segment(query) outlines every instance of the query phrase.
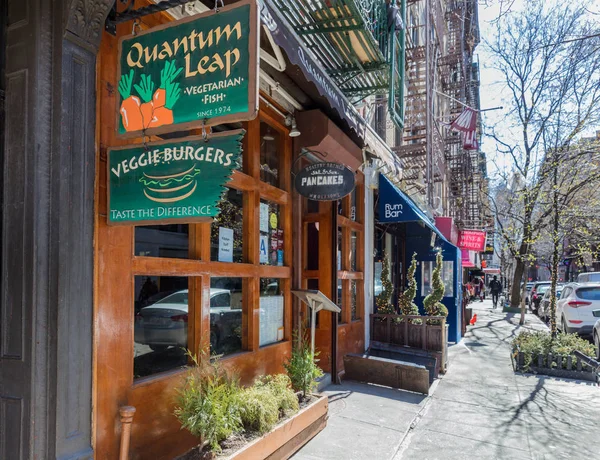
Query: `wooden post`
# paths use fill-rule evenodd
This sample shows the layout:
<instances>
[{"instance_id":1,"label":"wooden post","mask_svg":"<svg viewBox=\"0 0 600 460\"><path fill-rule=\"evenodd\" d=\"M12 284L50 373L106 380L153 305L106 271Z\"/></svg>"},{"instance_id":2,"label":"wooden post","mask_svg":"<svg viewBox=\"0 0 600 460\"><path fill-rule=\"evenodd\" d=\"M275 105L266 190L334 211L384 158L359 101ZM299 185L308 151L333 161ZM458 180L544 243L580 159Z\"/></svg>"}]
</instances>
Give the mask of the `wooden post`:
<instances>
[{"instance_id":1,"label":"wooden post","mask_svg":"<svg viewBox=\"0 0 600 460\"><path fill-rule=\"evenodd\" d=\"M423 319L422 336L422 348L423 350L427 350L427 320L425 319Z\"/></svg>"},{"instance_id":2,"label":"wooden post","mask_svg":"<svg viewBox=\"0 0 600 460\"><path fill-rule=\"evenodd\" d=\"M131 426L136 409L132 406L122 406L119 411L120 413L120 419L122 427L121 434L121 440L120 453L119 460L127 460L129 456L129 447L131 430Z\"/></svg>"},{"instance_id":3,"label":"wooden post","mask_svg":"<svg viewBox=\"0 0 600 460\"><path fill-rule=\"evenodd\" d=\"M409 342L408 336L409 332L409 326L408 328L409 322L409 318L410 317L406 316L404 318L404 345L407 346L408 346Z\"/></svg>"}]
</instances>

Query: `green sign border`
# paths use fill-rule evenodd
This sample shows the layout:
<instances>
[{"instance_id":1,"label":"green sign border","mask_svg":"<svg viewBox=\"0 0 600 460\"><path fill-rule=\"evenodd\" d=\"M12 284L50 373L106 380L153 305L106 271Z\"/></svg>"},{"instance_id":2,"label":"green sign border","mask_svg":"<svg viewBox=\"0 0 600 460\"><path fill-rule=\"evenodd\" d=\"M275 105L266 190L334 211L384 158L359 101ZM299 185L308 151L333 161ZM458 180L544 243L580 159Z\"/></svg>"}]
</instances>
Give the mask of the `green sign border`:
<instances>
[{"instance_id":1,"label":"green sign border","mask_svg":"<svg viewBox=\"0 0 600 460\"><path fill-rule=\"evenodd\" d=\"M205 18L246 5L250 5L250 36L248 42L249 63L248 82L248 111L214 117L209 119L201 119L184 123L164 125L156 128L148 128L143 130L120 133L118 128L121 118L118 106L116 112L116 122L115 127L116 137L120 139L128 139L174 132L183 131L222 124L252 120L258 115L259 107L259 55L260 43L258 30L260 26L258 11L258 0L241 0L236 3L220 8L218 13L213 10L186 18L161 25L133 35L121 36L118 43L117 64L117 82L121 77L122 42L135 37L149 34L185 23Z\"/></svg>"},{"instance_id":2,"label":"green sign border","mask_svg":"<svg viewBox=\"0 0 600 460\"><path fill-rule=\"evenodd\" d=\"M107 149L107 164L106 168L107 172L107 210L106 221L108 226L135 226L155 224L174 224L197 223L212 223L215 217L200 217L170 218L162 219L158 218L147 220L112 221L109 217L111 209L110 184L111 171L110 154L116 151L127 150L141 147L144 144L131 144ZM243 138L247 131L243 129L227 131L212 134L205 138L202 136L191 136L171 139L147 143L145 146L149 148L179 142L198 141L202 142L221 137L230 137L241 136L240 144ZM223 184L224 187L231 179L234 172L233 168L231 174ZM243 151L244 150L240 150L240 162Z\"/></svg>"}]
</instances>

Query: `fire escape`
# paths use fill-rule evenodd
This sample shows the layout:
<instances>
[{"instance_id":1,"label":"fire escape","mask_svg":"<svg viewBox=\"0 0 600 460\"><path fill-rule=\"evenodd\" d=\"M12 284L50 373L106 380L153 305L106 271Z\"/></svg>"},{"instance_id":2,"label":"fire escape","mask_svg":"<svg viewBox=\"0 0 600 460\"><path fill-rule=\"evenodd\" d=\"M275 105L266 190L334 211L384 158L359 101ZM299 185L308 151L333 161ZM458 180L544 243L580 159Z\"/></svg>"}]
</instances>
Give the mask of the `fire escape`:
<instances>
[{"instance_id":1,"label":"fire escape","mask_svg":"<svg viewBox=\"0 0 600 460\"><path fill-rule=\"evenodd\" d=\"M271 0L277 6L307 47L318 59L324 68L352 103L358 103L373 96L380 96L387 100L388 112L394 124L401 128L404 123L404 50L405 30L390 27L390 12L384 0ZM396 14L402 19L405 14L405 0L402 0Z\"/></svg>"},{"instance_id":2,"label":"fire escape","mask_svg":"<svg viewBox=\"0 0 600 460\"><path fill-rule=\"evenodd\" d=\"M424 201L438 214L443 214L446 207L444 201L447 174L444 147L445 126L441 123L444 110L438 96L441 86L441 69L438 63L443 55L443 45L447 32L443 9L443 0L408 0L406 50L407 86L405 102L405 123L401 146L397 145L394 149L401 159L403 166L403 177L407 191L413 195L417 193L421 194Z\"/></svg>"},{"instance_id":3,"label":"fire escape","mask_svg":"<svg viewBox=\"0 0 600 460\"><path fill-rule=\"evenodd\" d=\"M476 0L451 0L446 3L446 21L448 28L447 53L440 61L443 78L443 92L449 96L449 109L450 119L455 119L462 111L465 105L480 110L479 83L479 64L473 60L474 49L480 41L477 4ZM460 228L486 229L490 227L492 222L487 204L487 176L485 155L479 150L464 150L460 133L447 130L445 139L446 151L450 177L450 207L451 215ZM481 132L481 116L478 115L477 124L478 138Z\"/></svg>"}]
</instances>

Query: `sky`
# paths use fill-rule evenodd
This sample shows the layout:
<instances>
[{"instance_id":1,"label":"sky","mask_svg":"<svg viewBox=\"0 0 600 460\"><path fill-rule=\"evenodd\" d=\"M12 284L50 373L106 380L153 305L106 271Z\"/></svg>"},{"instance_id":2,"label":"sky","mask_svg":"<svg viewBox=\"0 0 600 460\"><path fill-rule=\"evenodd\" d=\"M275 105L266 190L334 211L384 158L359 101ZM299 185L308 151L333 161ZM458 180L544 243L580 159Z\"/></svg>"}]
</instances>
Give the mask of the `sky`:
<instances>
[{"instance_id":1,"label":"sky","mask_svg":"<svg viewBox=\"0 0 600 460\"><path fill-rule=\"evenodd\" d=\"M502 82L502 74L493 68L493 62L485 47L485 40L493 37L495 26L492 22L499 16L501 4L505 10L507 4L511 2L511 11L520 11L529 3L525 0L504 1L496 0L479 0L479 20L481 43L476 50L476 55L475 59L479 61L480 69L480 97L482 109L504 106L504 109L482 113L484 128L484 135L481 146L488 160L488 176L493 180L496 175L498 164L501 168L511 164L509 160L496 153L494 139L485 136L485 126L495 125L502 119L508 110L509 104L503 99L503 95L507 95L506 87ZM600 16L600 0L595 0L591 9L592 13L596 13ZM592 135L597 128L593 127L586 135Z\"/></svg>"}]
</instances>

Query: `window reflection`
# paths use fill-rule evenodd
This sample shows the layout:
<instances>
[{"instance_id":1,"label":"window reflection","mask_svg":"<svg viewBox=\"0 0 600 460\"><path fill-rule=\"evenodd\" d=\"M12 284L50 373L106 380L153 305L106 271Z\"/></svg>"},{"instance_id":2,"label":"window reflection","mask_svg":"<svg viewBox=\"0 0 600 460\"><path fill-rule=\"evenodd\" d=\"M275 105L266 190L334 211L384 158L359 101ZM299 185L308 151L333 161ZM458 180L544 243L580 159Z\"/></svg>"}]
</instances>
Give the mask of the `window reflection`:
<instances>
[{"instance_id":1,"label":"window reflection","mask_svg":"<svg viewBox=\"0 0 600 460\"><path fill-rule=\"evenodd\" d=\"M220 212L211 225L211 261L232 262L239 263L243 262L243 192L230 188L219 204Z\"/></svg>"},{"instance_id":2,"label":"window reflection","mask_svg":"<svg viewBox=\"0 0 600 460\"><path fill-rule=\"evenodd\" d=\"M359 318L358 316L357 309L357 281L355 280L350 280L350 300L351 316L351 320L353 321Z\"/></svg>"},{"instance_id":3,"label":"window reflection","mask_svg":"<svg viewBox=\"0 0 600 460\"><path fill-rule=\"evenodd\" d=\"M173 224L171 225L161 225L139 226L135 227L135 256L157 257L180 258L185 259L189 258L189 224Z\"/></svg>"},{"instance_id":4,"label":"window reflection","mask_svg":"<svg viewBox=\"0 0 600 460\"><path fill-rule=\"evenodd\" d=\"M350 270L353 271L357 271L357 246L358 236L357 232L352 231L351 234L351 243L350 264Z\"/></svg>"},{"instance_id":5,"label":"window reflection","mask_svg":"<svg viewBox=\"0 0 600 460\"><path fill-rule=\"evenodd\" d=\"M279 178L280 174L279 153L279 149L281 144L280 139L280 133L266 123L261 122L260 127L261 142L260 151L260 177L262 181L278 187L280 182Z\"/></svg>"},{"instance_id":6,"label":"window reflection","mask_svg":"<svg viewBox=\"0 0 600 460\"><path fill-rule=\"evenodd\" d=\"M179 277L135 276L134 325L134 378L144 377L186 365L187 361L185 351L188 346L188 277Z\"/></svg>"},{"instance_id":7,"label":"window reflection","mask_svg":"<svg viewBox=\"0 0 600 460\"><path fill-rule=\"evenodd\" d=\"M259 344L262 346L278 342L284 340L284 299L281 286L281 281L277 279L261 278L260 283L260 307L259 330Z\"/></svg>"},{"instance_id":8,"label":"window reflection","mask_svg":"<svg viewBox=\"0 0 600 460\"><path fill-rule=\"evenodd\" d=\"M218 277L220 278L211 278L210 297L210 346L211 354L226 355L241 351L243 346L242 337L242 314L243 310L242 283L242 278Z\"/></svg>"},{"instance_id":9,"label":"window reflection","mask_svg":"<svg viewBox=\"0 0 600 460\"><path fill-rule=\"evenodd\" d=\"M337 286L337 300L336 304L341 310L342 311L338 313L338 322L341 323L343 322L343 317L342 315L344 306L343 303L343 281L340 279L338 279Z\"/></svg>"}]
</instances>

